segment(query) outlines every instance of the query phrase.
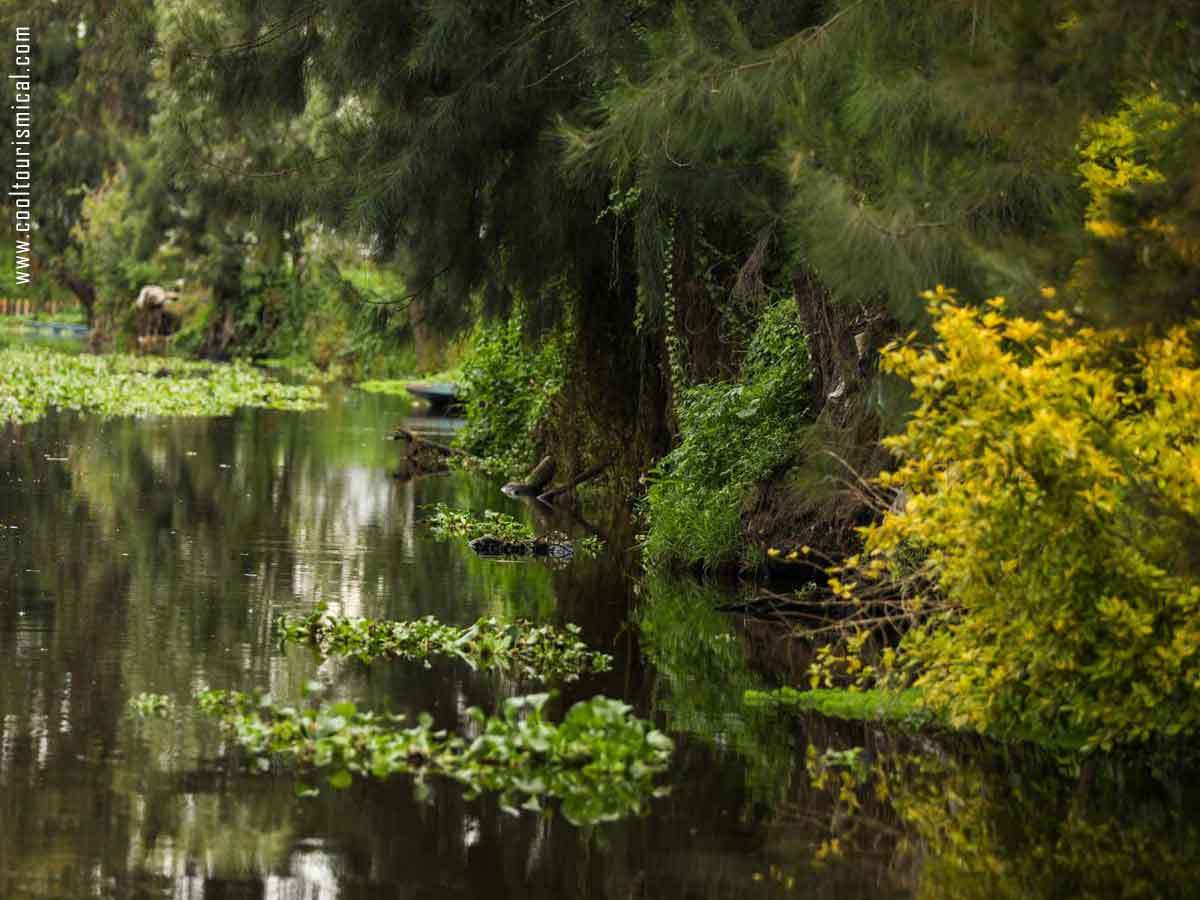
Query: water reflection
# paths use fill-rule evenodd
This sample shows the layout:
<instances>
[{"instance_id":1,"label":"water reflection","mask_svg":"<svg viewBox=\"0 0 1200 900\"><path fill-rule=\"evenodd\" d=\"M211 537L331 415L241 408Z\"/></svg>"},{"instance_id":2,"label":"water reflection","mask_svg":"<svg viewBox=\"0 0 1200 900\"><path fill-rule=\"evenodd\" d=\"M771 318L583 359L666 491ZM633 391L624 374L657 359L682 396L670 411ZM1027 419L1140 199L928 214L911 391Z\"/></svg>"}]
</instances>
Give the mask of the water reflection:
<instances>
[{"instance_id":1,"label":"water reflection","mask_svg":"<svg viewBox=\"0 0 1200 900\"><path fill-rule=\"evenodd\" d=\"M769 687L773 669L756 667L762 643L779 652L780 642L712 611L729 597L691 582L632 578L619 531L606 530L614 553L561 568L482 561L454 542L438 543L414 524L432 502L530 515L488 482L459 474L398 481L397 448L383 438L409 409L403 399L335 393L328 410L310 415L257 410L218 420L102 421L64 414L0 433L0 885L3 898L361 898L387 896L588 897L1003 896L1042 880L1042 895L1122 896L1125 883L1170 896L1173 880L1196 874L1194 799L1179 780L1149 786L1122 768L1103 778L973 746L909 743L869 727L783 717L741 705L744 689ZM468 705L492 709L521 685L456 664L322 662L302 647L279 648L271 631L279 614L306 614L319 599L341 614L404 618L430 614L459 625L486 614L582 625L589 644L615 655L613 671L567 687L561 705L601 692L626 699L680 738L671 792L643 819L577 830L557 816L506 816L490 798L467 801L453 784L395 779L299 800L291 773L263 778L244 772L216 729L193 713L190 698L200 688L268 689L278 698L296 698L313 677L366 708L432 713L441 725L457 725ZM892 752L946 765L912 787L897 764L884 795L863 780L857 820L839 793L814 784L803 753L809 744L834 751L865 744L879 761ZM169 694L177 706L167 719L139 721L124 714L127 699L143 691ZM817 856L834 837L842 841L842 855Z\"/></svg>"}]
</instances>

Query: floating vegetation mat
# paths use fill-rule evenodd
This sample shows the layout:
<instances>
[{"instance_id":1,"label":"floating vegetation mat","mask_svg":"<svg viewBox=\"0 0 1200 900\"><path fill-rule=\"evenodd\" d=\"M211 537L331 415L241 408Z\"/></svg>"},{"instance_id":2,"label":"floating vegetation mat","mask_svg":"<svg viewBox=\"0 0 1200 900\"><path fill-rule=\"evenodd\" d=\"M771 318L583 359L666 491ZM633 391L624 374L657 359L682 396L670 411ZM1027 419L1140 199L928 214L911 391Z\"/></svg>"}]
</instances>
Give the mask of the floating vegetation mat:
<instances>
[{"instance_id":1,"label":"floating vegetation mat","mask_svg":"<svg viewBox=\"0 0 1200 900\"><path fill-rule=\"evenodd\" d=\"M466 713L478 736L465 737L434 729L430 716L422 715L415 726L404 728L404 717L359 711L353 703L324 703L304 710L273 704L255 695L226 691L209 691L198 697L201 710L220 719L259 771L270 771L272 760L324 775L331 786L346 789L356 777L386 778L396 774L443 775L464 784L471 798L483 792L499 792L503 809L515 815L519 809L542 811L547 798L560 801L562 814L575 825L610 821L646 811L649 798L663 793L653 785L654 777L668 767L673 750L672 740L629 712L631 708L622 702L599 696L572 706L560 724L546 721L543 712L549 693L506 700L499 716L487 716L475 707ZM315 790L300 783L296 792L306 796Z\"/></svg>"},{"instance_id":2,"label":"floating vegetation mat","mask_svg":"<svg viewBox=\"0 0 1200 900\"><path fill-rule=\"evenodd\" d=\"M591 650L580 640L581 628L570 623L562 630L551 626L536 626L526 620L503 624L493 617L482 618L466 629L446 625L431 616L412 621L379 621L330 615L321 607L313 613L296 621L282 617L277 624L278 633L285 642L309 644L326 656L355 657L366 663L381 657L424 659L437 655L457 656L476 668L500 669L517 676L545 681L573 681L581 675L607 671L611 666L611 656Z\"/></svg>"},{"instance_id":3,"label":"floating vegetation mat","mask_svg":"<svg viewBox=\"0 0 1200 900\"><path fill-rule=\"evenodd\" d=\"M488 535L507 541L532 540L534 536L531 528L525 523L507 514L489 510L480 515L451 508L444 504L439 503L432 506L425 523L435 537L442 539L458 538L469 540Z\"/></svg>"},{"instance_id":4,"label":"floating vegetation mat","mask_svg":"<svg viewBox=\"0 0 1200 900\"><path fill-rule=\"evenodd\" d=\"M485 537L494 537L503 543L522 544L532 544L537 541L530 526L510 515L489 510L479 514L453 509L442 503L438 503L429 508L429 514L424 521L434 536L443 540L457 538L470 541ZM604 543L599 537L590 536L569 542L576 555L595 556L603 550Z\"/></svg>"},{"instance_id":5,"label":"floating vegetation mat","mask_svg":"<svg viewBox=\"0 0 1200 900\"><path fill-rule=\"evenodd\" d=\"M309 385L282 385L246 364L215 364L168 358L116 354L100 356L62 353L40 348L12 347L0 350L0 423L28 423L40 419L50 407L85 411L107 416L224 416L243 406L304 410L320 406L320 389Z\"/></svg>"}]
</instances>

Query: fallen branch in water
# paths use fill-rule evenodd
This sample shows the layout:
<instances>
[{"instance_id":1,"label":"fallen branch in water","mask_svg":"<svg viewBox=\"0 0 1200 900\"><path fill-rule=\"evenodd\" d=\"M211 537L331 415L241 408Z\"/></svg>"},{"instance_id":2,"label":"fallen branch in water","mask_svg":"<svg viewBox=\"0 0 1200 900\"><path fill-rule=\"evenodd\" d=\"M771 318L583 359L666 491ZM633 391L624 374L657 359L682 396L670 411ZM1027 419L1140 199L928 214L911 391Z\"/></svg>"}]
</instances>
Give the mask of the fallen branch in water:
<instances>
[{"instance_id":1,"label":"fallen branch in water","mask_svg":"<svg viewBox=\"0 0 1200 900\"><path fill-rule=\"evenodd\" d=\"M610 461L605 461L586 470L566 485L548 490L538 495L537 499L542 503L551 504L555 498L602 474L610 466Z\"/></svg>"},{"instance_id":2,"label":"fallen branch in water","mask_svg":"<svg viewBox=\"0 0 1200 900\"><path fill-rule=\"evenodd\" d=\"M556 470L556 466L551 456L545 456L531 472L523 482L509 482L503 486L502 491L509 496L537 496L552 480Z\"/></svg>"}]
</instances>

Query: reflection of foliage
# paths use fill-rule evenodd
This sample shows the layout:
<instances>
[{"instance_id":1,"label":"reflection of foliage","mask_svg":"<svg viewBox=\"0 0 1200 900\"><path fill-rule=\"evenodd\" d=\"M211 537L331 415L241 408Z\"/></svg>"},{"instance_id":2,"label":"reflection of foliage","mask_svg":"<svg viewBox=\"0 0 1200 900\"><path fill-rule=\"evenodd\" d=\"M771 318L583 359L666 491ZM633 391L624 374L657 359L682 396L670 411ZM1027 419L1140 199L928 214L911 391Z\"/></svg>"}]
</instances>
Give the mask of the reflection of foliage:
<instances>
[{"instance_id":1,"label":"reflection of foliage","mask_svg":"<svg viewBox=\"0 0 1200 900\"><path fill-rule=\"evenodd\" d=\"M300 711L236 692L210 691L199 696L200 709L219 718L263 770L269 768L272 755L299 766L329 772L328 781L335 789L348 787L356 775L382 779L397 774L444 775L463 783L471 793L496 790L510 812L520 799L522 808L540 812L544 798L560 798L564 816L576 824L615 820L645 810L655 776L667 768L674 748L670 739L630 713L629 705L599 696L572 706L557 726L542 717L548 694L505 700L500 716L487 717L476 708L467 711L479 734L471 740L434 729L431 718L423 715L414 727L400 728L402 717L360 712L353 703L334 703Z\"/></svg>"},{"instance_id":2,"label":"reflection of foliage","mask_svg":"<svg viewBox=\"0 0 1200 900\"><path fill-rule=\"evenodd\" d=\"M786 790L795 761L788 728L768 710L742 707L743 693L766 686L748 668L745 650L726 617L715 611L715 607L728 598L718 590L691 581L655 574L642 583L643 600L635 614L643 651L663 678L655 704L665 712L670 730L690 733L717 746L731 746L748 761L748 784L767 799Z\"/></svg>"},{"instance_id":3,"label":"reflection of foliage","mask_svg":"<svg viewBox=\"0 0 1200 900\"><path fill-rule=\"evenodd\" d=\"M828 794L839 812L828 819L828 836L817 852L818 858L832 852L854 855L898 834L890 818L895 815L906 833L895 845L896 858L883 868L896 873L906 857L916 864L917 896L969 898L1104 897L1163 897L1187 895L1200 877L1200 832L1181 815L1190 806L1176 795L1186 786L1108 761L1089 763L1075 775L1040 754L1021 755L1010 750L976 745L972 753L914 753L890 747L876 756L854 747L847 751L809 749L808 766L813 787Z\"/></svg>"},{"instance_id":4,"label":"reflection of foliage","mask_svg":"<svg viewBox=\"0 0 1200 900\"><path fill-rule=\"evenodd\" d=\"M166 416L227 415L243 405L284 409L311 409L319 404L320 392L318 388L280 384L265 377L261 372L245 365L204 364L180 360L120 355L100 356L60 354L46 350L9 348L0 351L0 421L32 422L42 417L49 406L87 411L109 416Z\"/></svg>"},{"instance_id":5,"label":"reflection of foliage","mask_svg":"<svg viewBox=\"0 0 1200 900\"><path fill-rule=\"evenodd\" d=\"M175 707L172 699L169 695L143 692L127 700L127 708L131 714L141 718L161 718L170 714Z\"/></svg>"},{"instance_id":6,"label":"reflection of foliage","mask_svg":"<svg viewBox=\"0 0 1200 900\"><path fill-rule=\"evenodd\" d=\"M421 660L436 655L452 655L463 659L473 667L502 669L520 677L542 680L574 681L581 675L606 671L611 667L611 657L603 653L590 651L579 638L582 629L569 623L563 631L549 625L537 626L522 620L505 625L493 617L480 619L466 629L446 625L429 616L413 621L378 621L329 615L323 606L308 616L292 622L285 616L278 621L278 632L285 641L312 644L325 655L352 656L366 663L383 656Z\"/></svg>"},{"instance_id":7,"label":"reflection of foliage","mask_svg":"<svg viewBox=\"0 0 1200 900\"><path fill-rule=\"evenodd\" d=\"M902 465L881 479L886 488L904 487L908 505L865 532L867 556L846 566L860 582L886 575L879 602L858 604L864 621L887 621L884 603L913 624L896 654L883 652L884 667L911 673L933 708L948 711L951 724L1002 733L1079 733L1093 747L1187 733L1200 729L1200 562L1197 558L1200 504L1200 364L1196 328L1175 327L1157 338L1115 330L1074 329L1064 313L1039 321L1004 315L998 307L975 311L952 302L952 291L928 292L939 343L925 351L902 343L884 353L884 367L911 380L919 405L903 434L887 439ZM858 592L850 577L829 581L836 595L850 602Z\"/></svg>"}]
</instances>

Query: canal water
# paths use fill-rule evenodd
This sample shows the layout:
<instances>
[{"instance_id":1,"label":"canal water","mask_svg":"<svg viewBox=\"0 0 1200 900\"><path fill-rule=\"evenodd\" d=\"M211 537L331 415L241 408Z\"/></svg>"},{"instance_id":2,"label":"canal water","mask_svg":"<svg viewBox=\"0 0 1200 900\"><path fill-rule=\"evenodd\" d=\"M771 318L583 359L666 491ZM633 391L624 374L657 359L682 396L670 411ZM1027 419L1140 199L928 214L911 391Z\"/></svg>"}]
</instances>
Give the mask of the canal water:
<instances>
[{"instance_id":1,"label":"canal water","mask_svg":"<svg viewBox=\"0 0 1200 900\"><path fill-rule=\"evenodd\" d=\"M1055 759L1031 750L783 714L743 703L744 691L769 688L803 653L797 642L715 611L731 597L714 586L641 574L617 539L604 557L557 566L479 560L460 542L436 542L420 522L430 504L531 515L486 479L462 473L397 480L397 449L384 436L411 411L402 399L333 391L328 408L312 414L245 410L230 418L111 420L62 413L27 427L0 429L0 898L144 898L333 900L337 898L620 898L1200 896L1200 818L1196 782L1173 765ZM394 778L300 799L294 773L249 774L219 729L194 711L193 694L208 687L256 690L299 704L311 679L364 708L433 716L444 727L457 727L471 705L488 710L530 687L459 663L323 662L305 648L281 648L272 630L280 615L309 613L320 601L348 615L406 619L429 615L459 625L487 615L582 626L586 642L615 656L613 669L565 688L557 707L600 693L622 698L676 740L675 762L646 816L580 828L554 813L509 815L492 796L467 799L453 783ZM143 691L171 696L175 710L163 720L135 718L126 703Z\"/></svg>"}]
</instances>

